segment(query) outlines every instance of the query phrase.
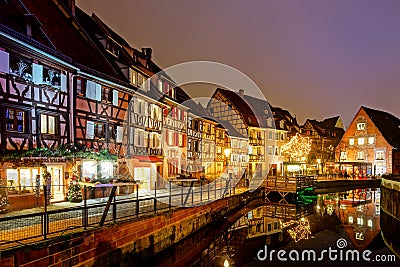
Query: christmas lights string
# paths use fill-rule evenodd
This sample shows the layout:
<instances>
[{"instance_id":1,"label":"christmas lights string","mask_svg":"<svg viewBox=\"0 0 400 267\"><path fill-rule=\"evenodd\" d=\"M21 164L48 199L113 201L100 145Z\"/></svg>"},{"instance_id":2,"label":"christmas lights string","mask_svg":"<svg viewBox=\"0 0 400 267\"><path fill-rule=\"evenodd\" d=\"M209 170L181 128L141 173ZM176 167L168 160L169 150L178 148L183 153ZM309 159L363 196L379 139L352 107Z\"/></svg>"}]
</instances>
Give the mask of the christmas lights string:
<instances>
[{"instance_id":1,"label":"christmas lights string","mask_svg":"<svg viewBox=\"0 0 400 267\"><path fill-rule=\"evenodd\" d=\"M288 155L291 158L300 158L308 155L311 149L311 145L312 141L310 138L301 136L298 132L296 135L292 137L290 141L282 146L281 148L281 152Z\"/></svg>"}]
</instances>

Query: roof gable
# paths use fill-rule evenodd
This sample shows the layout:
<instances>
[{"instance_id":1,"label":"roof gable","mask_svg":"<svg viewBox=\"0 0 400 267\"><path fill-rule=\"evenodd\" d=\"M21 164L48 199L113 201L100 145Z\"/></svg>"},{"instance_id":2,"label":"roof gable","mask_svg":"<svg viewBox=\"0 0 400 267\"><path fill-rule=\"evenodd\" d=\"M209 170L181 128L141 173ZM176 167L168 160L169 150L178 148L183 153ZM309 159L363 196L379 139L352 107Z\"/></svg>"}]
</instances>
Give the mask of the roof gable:
<instances>
[{"instance_id":1,"label":"roof gable","mask_svg":"<svg viewBox=\"0 0 400 267\"><path fill-rule=\"evenodd\" d=\"M363 109L368 116L381 133L385 139L389 144L395 148L400 148L400 119L389 113L382 111L369 108L363 106L359 109Z\"/></svg>"}]
</instances>

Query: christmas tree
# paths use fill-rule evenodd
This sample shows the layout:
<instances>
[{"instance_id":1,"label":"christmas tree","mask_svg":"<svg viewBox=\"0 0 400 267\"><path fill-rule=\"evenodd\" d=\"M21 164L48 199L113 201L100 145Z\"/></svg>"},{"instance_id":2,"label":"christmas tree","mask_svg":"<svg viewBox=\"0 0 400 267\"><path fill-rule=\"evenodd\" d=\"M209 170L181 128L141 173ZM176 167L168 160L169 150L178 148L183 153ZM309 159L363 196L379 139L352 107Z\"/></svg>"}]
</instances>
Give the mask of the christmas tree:
<instances>
[{"instance_id":1,"label":"christmas tree","mask_svg":"<svg viewBox=\"0 0 400 267\"><path fill-rule=\"evenodd\" d=\"M67 197L68 201L73 202L81 202L82 200L82 194L80 185L73 180L72 181L71 179L70 184L68 191Z\"/></svg>"},{"instance_id":2,"label":"christmas tree","mask_svg":"<svg viewBox=\"0 0 400 267\"><path fill-rule=\"evenodd\" d=\"M7 193L7 189L4 184L3 180L0 177L0 213L6 213L8 212L10 207L9 206L8 196Z\"/></svg>"}]
</instances>

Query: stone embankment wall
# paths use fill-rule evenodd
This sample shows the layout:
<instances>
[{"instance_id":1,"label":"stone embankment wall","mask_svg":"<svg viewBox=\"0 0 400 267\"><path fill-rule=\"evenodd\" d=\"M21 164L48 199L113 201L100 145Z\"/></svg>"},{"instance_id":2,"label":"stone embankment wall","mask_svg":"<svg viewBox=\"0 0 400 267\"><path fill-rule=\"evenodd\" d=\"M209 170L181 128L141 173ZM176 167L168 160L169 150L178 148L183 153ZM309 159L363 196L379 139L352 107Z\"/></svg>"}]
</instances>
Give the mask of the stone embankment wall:
<instances>
[{"instance_id":1,"label":"stone embankment wall","mask_svg":"<svg viewBox=\"0 0 400 267\"><path fill-rule=\"evenodd\" d=\"M349 179L347 180L336 180L318 181L316 182L315 191L317 193L322 194L326 193L337 192L354 189L367 188L379 188L381 184L381 179L374 179L354 180Z\"/></svg>"},{"instance_id":2,"label":"stone embankment wall","mask_svg":"<svg viewBox=\"0 0 400 267\"><path fill-rule=\"evenodd\" d=\"M386 175L382 177L381 194L381 207L380 218L381 234L386 245L400 258L400 194L400 175Z\"/></svg>"},{"instance_id":3,"label":"stone embankment wall","mask_svg":"<svg viewBox=\"0 0 400 267\"><path fill-rule=\"evenodd\" d=\"M129 258L147 257L153 255L174 244L207 225L228 215L235 210L243 206L250 200L261 196L262 192L253 192L252 194L246 193L229 197L201 206L190 208L178 208L152 217L136 219L134 221L107 226L94 230L77 233L62 237L62 241L51 243L43 243L41 248L25 246L21 248L7 251L2 251L0 265L4 267L15 267L52 266L56 267L67 266L128 266L123 262L130 262Z\"/></svg>"}]
</instances>

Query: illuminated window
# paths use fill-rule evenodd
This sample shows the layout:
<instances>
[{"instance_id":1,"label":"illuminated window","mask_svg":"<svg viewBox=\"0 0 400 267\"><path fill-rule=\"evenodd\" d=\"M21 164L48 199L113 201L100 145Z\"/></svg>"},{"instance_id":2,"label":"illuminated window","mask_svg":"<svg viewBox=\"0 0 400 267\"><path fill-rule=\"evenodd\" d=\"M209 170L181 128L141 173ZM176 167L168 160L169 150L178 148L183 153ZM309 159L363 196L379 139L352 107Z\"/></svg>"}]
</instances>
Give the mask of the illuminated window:
<instances>
[{"instance_id":1,"label":"illuminated window","mask_svg":"<svg viewBox=\"0 0 400 267\"><path fill-rule=\"evenodd\" d=\"M357 123L357 130L365 130L366 126L366 123Z\"/></svg>"},{"instance_id":2,"label":"illuminated window","mask_svg":"<svg viewBox=\"0 0 400 267\"><path fill-rule=\"evenodd\" d=\"M100 169L101 177L106 178L111 178L113 175L113 165L111 161L103 161L101 162L100 163Z\"/></svg>"},{"instance_id":3,"label":"illuminated window","mask_svg":"<svg viewBox=\"0 0 400 267\"><path fill-rule=\"evenodd\" d=\"M353 224L353 217L351 216L348 217L348 222L349 224Z\"/></svg>"},{"instance_id":4,"label":"illuminated window","mask_svg":"<svg viewBox=\"0 0 400 267\"><path fill-rule=\"evenodd\" d=\"M44 134L56 134L56 117L51 115L43 114L41 114L40 119L41 129L41 133Z\"/></svg>"},{"instance_id":5,"label":"illuminated window","mask_svg":"<svg viewBox=\"0 0 400 267\"><path fill-rule=\"evenodd\" d=\"M23 193L32 192L33 190L33 186L36 185L36 177L39 173L39 169L37 168L20 168L18 173L18 169L7 169L6 173L7 181L7 186L9 186L9 190L8 192L9 194L18 193L14 190L17 190Z\"/></svg>"},{"instance_id":6,"label":"illuminated window","mask_svg":"<svg viewBox=\"0 0 400 267\"><path fill-rule=\"evenodd\" d=\"M365 138L358 138L358 145L364 145L365 143Z\"/></svg>"},{"instance_id":7,"label":"illuminated window","mask_svg":"<svg viewBox=\"0 0 400 267\"><path fill-rule=\"evenodd\" d=\"M130 70L130 78L129 76L130 80L130 83L134 85L138 84L137 83L137 72L131 69Z\"/></svg>"},{"instance_id":8,"label":"illuminated window","mask_svg":"<svg viewBox=\"0 0 400 267\"><path fill-rule=\"evenodd\" d=\"M340 160L347 160L347 152L346 151L342 151L340 156Z\"/></svg>"},{"instance_id":9,"label":"illuminated window","mask_svg":"<svg viewBox=\"0 0 400 267\"><path fill-rule=\"evenodd\" d=\"M97 174L97 162L93 160L83 160L82 163L82 177L86 177L91 179L95 177Z\"/></svg>"},{"instance_id":10,"label":"illuminated window","mask_svg":"<svg viewBox=\"0 0 400 267\"><path fill-rule=\"evenodd\" d=\"M162 80L158 80L157 85L158 90L161 92L163 92L163 84Z\"/></svg>"},{"instance_id":11,"label":"illuminated window","mask_svg":"<svg viewBox=\"0 0 400 267\"><path fill-rule=\"evenodd\" d=\"M361 226L363 225L363 218L359 217L357 217L357 224Z\"/></svg>"},{"instance_id":12,"label":"illuminated window","mask_svg":"<svg viewBox=\"0 0 400 267\"><path fill-rule=\"evenodd\" d=\"M376 159L379 160L384 160L384 151L376 151Z\"/></svg>"},{"instance_id":13,"label":"illuminated window","mask_svg":"<svg viewBox=\"0 0 400 267\"><path fill-rule=\"evenodd\" d=\"M363 160L364 158L364 152L362 151L358 151L357 154L357 160Z\"/></svg>"},{"instance_id":14,"label":"illuminated window","mask_svg":"<svg viewBox=\"0 0 400 267\"><path fill-rule=\"evenodd\" d=\"M358 240L364 240L364 236L362 232L358 232L355 234L355 238Z\"/></svg>"},{"instance_id":15,"label":"illuminated window","mask_svg":"<svg viewBox=\"0 0 400 267\"><path fill-rule=\"evenodd\" d=\"M8 131L25 132L25 126L26 116L25 111L19 110L18 109L6 108L5 110L6 126L6 130Z\"/></svg>"},{"instance_id":16,"label":"illuminated window","mask_svg":"<svg viewBox=\"0 0 400 267\"><path fill-rule=\"evenodd\" d=\"M355 139L351 138L349 140L349 145L354 145L354 140Z\"/></svg>"},{"instance_id":17,"label":"illuminated window","mask_svg":"<svg viewBox=\"0 0 400 267\"><path fill-rule=\"evenodd\" d=\"M139 86L143 86L142 85L145 81L145 77L140 73L138 73L137 85Z\"/></svg>"},{"instance_id":18,"label":"illuminated window","mask_svg":"<svg viewBox=\"0 0 400 267\"><path fill-rule=\"evenodd\" d=\"M368 227L371 227L372 229L373 225L373 221L370 219L368 219L367 223Z\"/></svg>"},{"instance_id":19,"label":"illuminated window","mask_svg":"<svg viewBox=\"0 0 400 267\"><path fill-rule=\"evenodd\" d=\"M373 137L368 137L368 144L374 144L375 142L375 138Z\"/></svg>"}]
</instances>

